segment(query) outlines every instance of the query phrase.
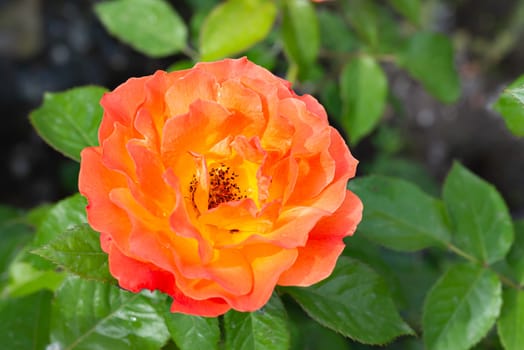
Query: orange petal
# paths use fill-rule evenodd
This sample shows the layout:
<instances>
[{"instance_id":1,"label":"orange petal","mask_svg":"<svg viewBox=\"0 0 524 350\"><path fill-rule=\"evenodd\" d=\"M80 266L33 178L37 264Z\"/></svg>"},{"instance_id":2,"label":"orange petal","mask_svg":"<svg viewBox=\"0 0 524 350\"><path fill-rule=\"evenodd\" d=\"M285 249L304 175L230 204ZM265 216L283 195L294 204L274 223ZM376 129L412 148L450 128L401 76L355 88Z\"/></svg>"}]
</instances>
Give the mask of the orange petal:
<instances>
[{"instance_id":1,"label":"orange petal","mask_svg":"<svg viewBox=\"0 0 524 350\"><path fill-rule=\"evenodd\" d=\"M327 151L324 151L307 157L300 157L298 160L298 169L297 184L286 204L290 205L295 204L299 205L305 200L309 199L318 195L328 184L332 182L335 172L336 163Z\"/></svg>"},{"instance_id":2,"label":"orange petal","mask_svg":"<svg viewBox=\"0 0 524 350\"><path fill-rule=\"evenodd\" d=\"M263 134L261 139L261 143L264 149L268 151L273 151L278 150L282 156L287 153L292 144L292 139L295 129L289 120L283 116L275 113L274 117L270 115L266 129Z\"/></svg>"},{"instance_id":3,"label":"orange petal","mask_svg":"<svg viewBox=\"0 0 524 350\"><path fill-rule=\"evenodd\" d=\"M296 249L283 249L268 244L248 245L242 251L246 258L250 263L253 273L253 291L247 295L227 300L233 308L239 311L254 311L259 309L267 303L270 298L281 273L289 268L295 261L297 257L297 253Z\"/></svg>"},{"instance_id":4,"label":"orange petal","mask_svg":"<svg viewBox=\"0 0 524 350\"><path fill-rule=\"evenodd\" d=\"M144 141L132 140L127 145L127 151L131 158L134 164L136 181L129 184L129 187L132 191L135 198L151 212L158 216L167 216L173 207L175 199L170 186L163 181L163 174L165 170L159 158L159 154L147 147Z\"/></svg>"},{"instance_id":5,"label":"orange petal","mask_svg":"<svg viewBox=\"0 0 524 350\"><path fill-rule=\"evenodd\" d=\"M249 61L246 57L244 57L237 59L226 59L215 62L204 62L198 63L194 66L200 70L208 72L215 76L218 82L222 82L226 80L232 79L232 80L240 78L248 77L252 79L256 79L267 82L278 82L284 84L290 84L290 83L276 76L266 69L255 64Z\"/></svg>"},{"instance_id":6,"label":"orange petal","mask_svg":"<svg viewBox=\"0 0 524 350\"><path fill-rule=\"evenodd\" d=\"M169 222L172 230L175 234L183 237L195 239L198 243L198 248L200 259L201 259L200 264L206 264L213 258L213 248L210 243L211 239L207 236L205 231L199 231L193 222L180 189L179 179L175 176L171 169L170 169L165 173L164 178L172 187L176 199L175 206L169 218Z\"/></svg>"},{"instance_id":7,"label":"orange petal","mask_svg":"<svg viewBox=\"0 0 524 350\"><path fill-rule=\"evenodd\" d=\"M244 295L249 293L253 287L253 278L251 268L240 250L236 249L224 249L217 251L213 260L204 266L194 266L191 272L177 278L177 287L185 294L199 300L211 298L215 297L234 298L239 295Z\"/></svg>"},{"instance_id":8,"label":"orange petal","mask_svg":"<svg viewBox=\"0 0 524 350\"><path fill-rule=\"evenodd\" d=\"M327 114L323 106L320 104L316 98L308 94L305 94L301 96L297 96L295 97L305 103L307 109L318 116L327 121Z\"/></svg>"},{"instance_id":9,"label":"orange petal","mask_svg":"<svg viewBox=\"0 0 524 350\"><path fill-rule=\"evenodd\" d=\"M329 146L329 152L333 158L336 162L336 170L334 176L335 181L342 178L347 179L354 177L356 173L356 169L358 164L358 160L353 157L344 140L337 130L330 127L331 131L330 134L331 142Z\"/></svg>"},{"instance_id":10,"label":"orange petal","mask_svg":"<svg viewBox=\"0 0 524 350\"><path fill-rule=\"evenodd\" d=\"M109 200L109 192L116 187L125 187L127 182L125 177L104 167L101 162L100 147L90 147L84 149L81 153L81 160L79 178L79 192L86 197L88 201L87 212L88 220L91 226L97 231L106 233L123 245L127 242L130 229L130 224L126 213Z\"/></svg>"},{"instance_id":11,"label":"orange petal","mask_svg":"<svg viewBox=\"0 0 524 350\"><path fill-rule=\"evenodd\" d=\"M121 251L130 257L149 262L165 270L175 273L177 271L175 260L199 261L197 251L196 241L174 235L169 225L167 217L158 217L149 212L136 201L128 189L119 188L111 191L110 196L112 201L126 212L131 223L131 228L129 234L129 246L119 246Z\"/></svg>"},{"instance_id":12,"label":"orange petal","mask_svg":"<svg viewBox=\"0 0 524 350\"><path fill-rule=\"evenodd\" d=\"M219 88L217 102L229 111L238 113L244 117L246 129L242 130L242 136L249 137L255 135L259 135L264 128L266 123L266 118L263 112L263 106L259 95L252 90L245 87L238 81L228 80L223 83Z\"/></svg>"},{"instance_id":13,"label":"orange petal","mask_svg":"<svg viewBox=\"0 0 524 350\"><path fill-rule=\"evenodd\" d=\"M298 155L305 154L318 151L325 148L329 145L329 137L326 133L329 127L326 120L307 110L305 103L295 98L287 98L279 101L279 113L290 120L295 130L293 138L293 152Z\"/></svg>"},{"instance_id":14,"label":"orange petal","mask_svg":"<svg viewBox=\"0 0 524 350\"><path fill-rule=\"evenodd\" d=\"M115 123L113 131L104 141L102 144L102 164L109 169L113 170L134 178L134 165L126 148L127 143L133 135L129 135L129 130L120 123Z\"/></svg>"},{"instance_id":15,"label":"orange petal","mask_svg":"<svg viewBox=\"0 0 524 350\"><path fill-rule=\"evenodd\" d=\"M171 312L176 313L181 313L191 315L196 315L206 317L217 317L229 311L231 307L221 298L213 298L202 300L197 300L189 297L178 291L173 295L173 302L171 306Z\"/></svg>"},{"instance_id":16,"label":"orange petal","mask_svg":"<svg viewBox=\"0 0 524 350\"><path fill-rule=\"evenodd\" d=\"M109 254L109 268L112 275L119 281L119 285L123 288L137 293L143 289L153 290L157 289L167 294L171 295L175 294L175 282L172 274L157 267L151 264L145 263L131 258L123 254L115 244L111 244Z\"/></svg>"},{"instance_id":17,"label":"orange petal","mask_svg":"<svg viewBox=\"0 0 524 350\"><path fill-rule=\"evenodd\" d=\"M149 76L138 78L131 78L111 92L104 94L100 102L104 110L104 115L99 130L99 138L100 144L111 134L115 123L119 123L128 128L132 128L136 112L139 106L143 103L145 96L144 84L152 77Z\"/></svg>"},{"instance_id":18,"label":"orange petal","mask_svg":"<svg viewBox=\"0 0 524 350\"><path fill-rule=\"evenodd\" d=\"M343 240L345 236L353 234L362 217L362 204L359 198L347 190L344 202L340 208L332 215L321 219L309 235L309 239L305 247L298 248L298 257L293 266L282 274L279 279L278 284L288 286L307 286L316 283L330 275L334 268L338 258L345 246Z\"/></svg>"},{"instance_id":19,"label":"orange petal","mask_svg":"<svg viewBox=\"0 0 524 350\"><path fill-rule=\"evenodd\" d=\"M262 171L272 179L271 184L269 187L268 196L268 201L280 200L284 203L286 203L289 197L293 192L295 188L298 175L298 165L295 159L291 157L287 157L279 160L275 159L271 159L271 153L270 156L262 166Z\"/></svg>"},{"instance_id":20,"label":"orange petal","mask_svg":"<svg viewBox=\"0 0 524 350\"><path fill-rule=\"evenodd\" d=\"M208 101L215 101L216 99L218 85L215 78L211 75L201 70L192 70L187 72L187 74L174 81L165 94L166 104L168 108L168 115L172 116L176 116L187 113L190 109L191 104L199 100Z\"/></svg>"},{"instance_id":21,"label":"orange petal","mask_svg":"<svg viewBox=\"0 0 524 350\"><path fill-rule=\"evenodd\" d=\"M292 248L305 245L308 239L309 233L322 217L330 214L330 213L319 208L311 207L291 207L281 212L281 213L275 226L274 230L266 235L266 238L279 247Z\"/></svg>"},{"instance_id":22,"label":"orange petal","mask_svg":"<svg viewBox=\"0 0 524 350\"><path fill-rule=\"evenodd\" d=\"M181 159L185 159L194 162L189 152L204 154L215 144L232 134L230 129L235 126L227 121L231 113L219 105L213 102L197 101L191 105L191 109L189 113L173 117L167 120L163 130L161 150L164 164L168 167L172 167L176 172L177 176L188 171L187 167L179 169L177 167Z\"/></svg>"}]
</instances>

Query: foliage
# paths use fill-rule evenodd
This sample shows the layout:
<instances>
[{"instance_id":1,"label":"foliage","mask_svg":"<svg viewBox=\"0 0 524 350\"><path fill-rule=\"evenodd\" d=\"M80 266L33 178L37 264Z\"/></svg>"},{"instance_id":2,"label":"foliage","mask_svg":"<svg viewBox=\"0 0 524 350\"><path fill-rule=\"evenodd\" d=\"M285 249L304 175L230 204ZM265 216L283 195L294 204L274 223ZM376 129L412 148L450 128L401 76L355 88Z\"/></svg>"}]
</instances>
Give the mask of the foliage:
<instances>
[{"instance_id":1,"label":"foliage","mask_svg":"<svg viewBox=\"0 0 524 350\"><path fill-rule=\"evenodd\" d=\"M314 286L279 288L265 307L251 314L231 311L219 320L170 313L168 301L159 293L142 292L135 295L118 288L108 270L106 256L98 244L98 234L86 225L84 199L77 194L49 207L39 207L25 213L13 208L0 207L0 334L6 349L41 349L50 344L52 349L194 349L322 349L372 348L376 345L392 348L461 350L471 348L486 339L507 350L520 349L524 340L524 221L514 221L498 190L457 162L453 165L444 182L441 196L437 195L436 185L423 179L424 172L404 160L386 157L399 147L399 139L381 120L392 99L385 67L406 71L440 102L453 103L460 95L460 83L454 64L453 46L449 37L422 29L422 0L312 2L305 0L232 0L221 2L210 0L186 2L192 13L183 15L164 0L109 0L97 3L93 9L110 34L147 56L173 58L175 67L188 67L188 63L241 54L272 70L287 75L300 89L319 96L335 123L343 129L351 145L356 145L375 131L385 162L405 178L378 171L385 166L374 164L377 174L357 178L348 185L364 202L364 219L330 277ZM90 86L45 95L43 104L29 116L37 132L54 148L78 162L81 148L97 144L97 130L103 113L98 103L106 88ZM515 135L524 136L524 77L520 77L503 92L494 105Z\"/></svg>"}]
</instances>

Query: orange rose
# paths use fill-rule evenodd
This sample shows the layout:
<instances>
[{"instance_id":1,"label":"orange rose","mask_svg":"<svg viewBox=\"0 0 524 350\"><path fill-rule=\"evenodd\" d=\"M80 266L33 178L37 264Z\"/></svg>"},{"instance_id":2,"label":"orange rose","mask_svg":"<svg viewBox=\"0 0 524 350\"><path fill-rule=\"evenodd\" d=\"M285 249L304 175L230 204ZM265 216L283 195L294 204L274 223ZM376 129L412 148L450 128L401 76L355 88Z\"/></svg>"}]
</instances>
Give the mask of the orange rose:
<instances>
[{"instance_id":1,"label":"orange rose","mask_svg":"<svg viewBox=\"0 0 524 350\"><path fill-rule=\"evenodd\" d=\"M122 288L135 292L145 288L165 292L173 298L171 311L204 316L218 316L232 308L241 311L252 311L260 308L268 301L276 285L308 286L329 276L344 246L343 238L353 233L361 217L362 205L358 197L346 190L347 180L354 176L357 163L338 132L328 125L326 111L311 95L296 96L288 82L243 58L196 64L195 68L169 73L158 71L153 75L129 80L102 98L104 114L99 130L100 146L83 149L79 182L79 190L88 200L87 212L90 225L101 234L101 247L108 254L110 270Z\"/></svg>"}]
</instances>

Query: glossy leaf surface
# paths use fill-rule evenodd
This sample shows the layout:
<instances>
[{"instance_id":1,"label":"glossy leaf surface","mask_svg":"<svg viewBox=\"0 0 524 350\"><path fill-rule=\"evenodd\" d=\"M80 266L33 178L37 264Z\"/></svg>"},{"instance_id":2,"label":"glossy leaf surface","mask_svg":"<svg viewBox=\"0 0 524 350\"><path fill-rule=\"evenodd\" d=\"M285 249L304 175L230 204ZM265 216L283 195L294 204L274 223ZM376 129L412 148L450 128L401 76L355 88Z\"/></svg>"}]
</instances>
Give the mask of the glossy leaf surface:
<instances>
[{"instance_id":1,"label":"glossy leaf surface","mask_svg":"<svg viewBox=\"0 0 524 350\"><path fill-rule=\"evenodd\" d=\"M64 349L112 349L116 350L133 348L147 350L157 349L166 343L169 336L163 317L156 311L153 303L157 302L151 293L130 293L109 284L84 280L71 276L59 289L56 294L56 298L52 306L51 325L51 341Z\"/></svg>"},{"instance_id":2,"label":"glossy leaf surface","mask_svg":"<svg viewBox=\"0 0 524 350\"><path fill-rule=\"evenodd\" d=\"M307 288L289 287L283 289L295 299L312 318L321 324L357 341L367 344L384 344L401 335L413 334L412 330L400 317L390 296L385 283L372 269L357 260L341 256L333 273L326 279Z\"/></svg>"},{"instance_id":3,"label":"glossy leaf surface","mask_svg":"<svg viewBox=\"0 0 524 350\"><path fill-rule=\"evenodd\" d=\"M359 196L364 204L363 219L358 228L362 235L389 248L404 251L413 251L432 246L444 246L450 241L450 234L443 205L440 201L428 195L412 184L403 180L381 176L373 175L355 179L350 182L349 188Z\"/></svg>"},{"instance_id":4,"label":"glossy leaf surface","mask_svg":"<svg viewBox=\"0 0 524 350\"><path fill-rule=\"evenodd\" d=\"M276 6L272 1L260 0L251 1L235 0L231 0L217 5L205 20L201 29L200 36L200 51L201 59L205 61L213 60L240 53L266 37L272 26L276 16Z\"/></svg>"},{"instance_id":5,"label":"glossy leaf surface","mask_svg":"<svg viewBox=\"0 0 524 350\"><path fill-rule=\"evenodd\" d=\"M34 252L73 273L85 278L109 282L113 281L108 269L108 257L106 253L101 250L99 234L91 229L86 223L82 225L78 225L66 231L47 244L41 247Z\"/></svg>"},{"instance_id":6,"label":"glossy leaf surface","mask_svg":"<svg viewBox=\"0 0 524 350\"><path fill-rule=\"evenodd\" d=\"M101 21L110 33L139 51L152 57L161 57L177 53L185 47L187 36L187 29L183 21L174 8L171 7L167 1L161 0L114 0L99 3L95 5L95 11Z\"/></svg>"},{"instance_id":7,"label":"glossy leaf surface","mask_svg":"<svg viewBox=\"0 0 524 350\"><path fill-rule=\"evenodd\" d=\"M415 78L420 81L427 91L441 101L447 103L451 103L457 100L460 94L460 81L454 63L454 57L452 44L449 38L444 35L426 32L419 32L409 40L405 50L400 53L398 63L405 69Z\"/></svg>"},{"instance_id":8,"label":"glossy leaf surface","mask_svg":"<svg viewBox=\"0 0 524 350\"><path fill-rule=\"evenodd\" d=\"M218 344L220 337L220 332L218 320L217 318L209 318L178 313L171 313L169 310L169 306L165 306L163 313L167 326L172 338L180 350L205 349L213 350L218 348Z\"/></svg>"},{"instance_id":9,"label":"glossy leaf surface","mask_svg":"<svg viewBox=\"0 0 524 350\"><path fill-rule=\"evenodd\" d=\"M84 86L75 88L62 92L44 94L44 101L42 105L31 113L30 119L34 127L42 138L56 150L77 161L80 161L80 152L84 147L98 145L98 129L102 116L103 112L99 102L103 94L107 91L105 88L94 86Z\"/></svg>"},{"instance_id":10,"label":"glossy leaf surface","mask_svg":"<svg viewBox=\"0 0 524 350\"><path fill-rule=\"evenodd\" d=\"M506 88L493 106L495 110L501 114L504 119L509 130L514 134L518 136L524 136L524 77L523 75Z\"/></svg>"},{"instance_id":11,"label":"glossy leaf surface","mask_svg":"<svg viewBox=\"0 0 524 350\"><path fill-rule=\"evenodd\" d=\"M499 314L502 302L501 289L501 284L497 277L492 271L470 264L461 264L451 267L428 293L424 307L423 316L424 342L428 350L468 349L478 342L484 336L494 324Z\"/></svg>"},{"instance_id":12,"label":"glossy leaf surface","mask_svg":"<svg viewBox=\"0 0 524 350\"><path fill-rule=\"evenodd\" d=\"M505 350L520 350L524 342L524 290L506 289L503 294L503 305L500 317L497 324L497 328L500 338Z\"/></svg>"},{"instance_id":13,"label":"glossy leaf surface","mask_svg":"<svg viewBox=\"0 0 524 350\"><path fill-rule=\"evenodd\" d=\"M365 136L371 132L381 119L384 111L387 94L387 79L380 65L371 57L365 56L352 59L343 67L340 79L340 91L343 104L342 118L342 123L351 143L356 144Z\"/></svg>"},{"instance_id":14,"label":"glossy leaf surface","mask_svg":"<svg viewBox=\"0 0 524 350\"><path fill-rule=\"evenodd\" d=\"M455 163L448 174L443 187L443 197L445 205L454 225L454 240L459 247L482 262L490 264L504 258L513 242L513 226L509 211L502 197L494 186L483 180L458 163Z\"/></svg>"},{"instance_id":15,"label":"glossy leaf surface","mask_svg":"<svg viewBox=\"0 0 524 350\"><path fill-rule=\"evenodd\" d=\"M228 312L224 317L224 323L226 335L225 344L225 348L229 350L234 350L238 349L247 350L283 350L288 349L290 340L289 331L287 327L286 316L286 312L284 307L278 296L273 295L267 304L259 310L252 312L238 312L233 310Z\"/></svg>"}]
</instances>

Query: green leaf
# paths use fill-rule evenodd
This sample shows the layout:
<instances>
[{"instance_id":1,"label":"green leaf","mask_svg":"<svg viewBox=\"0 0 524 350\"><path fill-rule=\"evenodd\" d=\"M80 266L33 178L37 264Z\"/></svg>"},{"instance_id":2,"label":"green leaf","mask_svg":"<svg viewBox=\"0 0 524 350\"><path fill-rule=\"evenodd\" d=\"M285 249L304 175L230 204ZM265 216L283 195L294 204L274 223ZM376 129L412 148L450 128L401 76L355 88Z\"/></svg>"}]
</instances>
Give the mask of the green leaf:
<instances>
[{"instance_id":1,"label":"green leaf","mask_svg":"<svg viewBox=\"0 0 524 350\"><path fill-rule=\"evenodd\" d=\"M80 161L80 151L85 147L98 145L98 129L102 116L103 112L99 102L103 94L107 91L105 88L94 86L84 86L57 93L44 93L44 103L30 114L30 119L34 127L42 138L55 149L67 156L77 161Z\"/></svg>"},{"instance_id":2,"label":"green leaf","mask_svg":"<svg viewBox=\"0 0 524 350\"><path fill-rule=\"evenodd\" d=\"M405 180L415 185L428 194L432 196L436 196L440 195L440 186L422 163L413 159L387 155L383 153L378 154L373 161L363 166L365 169L365 173L395 177Z\"/></svg>"},{"instance_id":3,"label":"green leaf","mask_svg":"<svg viewBox=\"0 0 524 350\"><path fill-rule=\"evenodd\" d=\"M164 318L172 338L180 350L185 350L202 349L211 350L218 349L218 343L220 339L220 330L217 318L211 318L195 316L178 313L172 313L169 311L169 307L165 306L163 312Z\"/></svg>"},{"instance_id":4,"label":"green leaf","mask_svg":"<svg viewBox=\"0 0 524 350\"><path fill-rule=\"evenodd\" d=\"M515 235L515 239L510 251L508 254L506 261L517 280L520 285L524 284L524 225L524 220L519 220L514 222Z\"/></svg>"},{"instance_id":5,"label":"green leaf","mask_svg":"<svg viewBox=\"0 0 524 350\"><path fill-rule=\"evenodd\" d=\"M169 335L163 317L157 313L155 305L157 302L152 294L144 292L134 294L123 290L109 284L69 277L57 291L55 300L52 306L51 321L51 342L59 344L60 349L110 349L115 350L131 348L145 350L159 349L167 342Z\"/></svg>"},{"instance_id":6,"label":"green leaf","mask_svg":"<svg viewBox=\"0 0 524 350\"><path fill-rule=\"evenodd\" d=\"M45 349L49 342L49 324L50 306L52 293L44 291L21 298L0 300L0 338L3 349L30 350L41 349Z\"/></svg>"},{"instance_id":7,"label":"green leaf","mask_svg":"<svg viewBox=\"0 0 524 350\"><path fill-rule=\"evenodd\" d=\"M281 26L282 36L285 51L292 61L298 65L301 74L313 65L317 58L320 45L318 20L316 12L312 3L310 0L287 0L283 2L282 13L282 22Z\"/></svg>"},{"instance_id":8,"label":"green leaf","mask_svg":"<svg viewBox=\"0 0 524 350\"><path fill-rule=\"evenodd\" d=\"M420 22L420 0L390 0L391 4L398 12L404 16L414 24L419 26Z\"/></svg>"},{"instance_id":9,"label":"green leaf","mask_svg":"<svg viewBox=\"0 0 524 350\"><path fill-rule=\"evenodd\" d=\"M424 32L419 32L409 39L408 43L404 51L399 53L398 61L399 65L405 69L416 79L420 80L422 84L427 90L431 94L444 103L450 103L456 101L460 94L460 81L454 63L452 43L449 38L443 35L439 34Z\"/></svg>"},{"instance_id":10,"label":"green leaf","mask_svg":"<svg viewBox=\"0 0 524 350\"><path fill-rule=\"evenodd\" d=\"M389 294L385 283L373 270L356 260L345 257L340 257L336 267L330 277L312 286L306 288L292 287L282 288L296 300L311 317L321 324L357 341L367 344L384 344L401 335L414 333L410 327L401 319Z\"/></svg>"},{"instance_id":11,"label":"green leaf","mask_svg":"<svg viewBox=\"0 0 524 350\"><path fill-rule=\"evenodd\" d=\"M343 106L342 117L342 124L352 144L356 144L373 130L383 115L387 94L387 79L381 67L372 57L366 56L354 58L350 60L343 69L340 78L340 89Z\"/></svg>"},{"instance_id":12,"label":"green leaf","mask_svg":"<svg viewBox=\"0 0 524 350\"><path fill-rule=\"evenodd\" d=\"M27 213L26 217L26 221L32 226L36 228L40 226L42 222L47 216L50 210L52 209L53 205L48 203L45 204L41 205L40 205L32 209Z\"/></svg>"},{"instance_id":13,"label":"green leaf","mask_svg":"<svg viewBox=\"0 0 524 350\"><path fill-rule=\"evenodd\" d=\"M503 259L511 246L514 237L512 222L508 209L502 197L493 186L475 175L458 163L454 164L445 181L443 188L443 197L447 210L455 228L454 239L458 247L477 258L484 263L490 264Z\"/></svg>"},{"instance_id":14,"label":"green leaf","mask_svg":"<svg viewBox=\"0 0 524 350\"><path fill-rule=\"evenodd\" d=\"M287 318L285 309L282 303L275 293L265 306L259 310L252 312L239 312L232 310L225 314L224 319L224 323L226 335L225 344L225 349L236 350L271 350L288 349L290 340L289 331L287 327Z\"/></svg>"},{"instance_id":15,"label":"green leaf","mask_svg":"<svg viewBox=\"0 0 524 350\"><path fill-rule=\"evenodd\" d=\"M437 251L427 250L412 254L408 254L387 250L381 250L380 253L385 265L390 269L389 273L380 271L382 276L387 277L388 286L391 290L397 306L402 312L403 318L411 324L421 325L421 313L427 293L442 273L442 271L435 258L442 258L442 255L433 254ZM399 290L393 290L394 286Z\"/></svg>"},{"instance_id":16,"label":"green leaf","mask_svg":"<svg viewBox=\"0 0 524 350\"><path fill-rule=\"evenodd\" d=\"M424 341L428 350L446 350L453 349L458 350L470 348L484 337L495 322L499 314L502 301L501 294L501 284L495 273L487 269L470 264L459 264L450 268L428 293L423 312Z\"/></svg>"},{"instance_id":17,"label":"green leaf","mask_svg":"<svg viewBox=\"0 0 524 350\"><path fill-rule=\"evenodd\" d=\"M506 289L503 294L503 305L497 325L498 334L505 350L521 350L524 343L524 290Z\"/></svg>"},{"instance_id":18,"label":"green leaf","mask_svg":"<svg viewBox=\"0 0 524 350\"><path fill-rule=\"evenodd\" d=\"M329 329L322 326L310 318L301 310L293 304L287 304L286 307L289 317L289 324L291 336L291 343L290 350L347 350L349 349L348 345L349 341L341 335Z\"/></svg>"},{"instance_id":19,"label":"green leaf","mask_svg":"<svg viewBox=\"0 0 524 350\"><path fill-rule=\"evenodd\" d=\"M95 5L95 12L103 24L110 33L122 41L128 44L138 51L152 57L161 57L171 55L180 51L186 46L187 32L186 26L181 18L175 10L165 0L113 0L99 3Z\"/></svg>"},{"instance_id":20,"label":"green leaf","mask_svg":"<svg viewBox=\"0 0 524 350\"><path fill-rule=\"evenodd\" d=\"M272 1L266 0L254 0L250 1L242 0L230 0L215 7L213 11L209 14L204 23L200 35L200 49L201 59L207 61L216 59L236 54L247 49L267 36L271 28L276 17L276 6Z\"/></svg>"},{"instance_id":21,"label":"green leaf","mask_svg":"<svg viewBox=\"0 0 524 350\"><path fill-rule=\"evenodd\" d=\"M517 136L524 136L524 75L522 75L505 89L494 105L494 109L502 115L509 130Z\"/></svg>"},{"instance_id":22,"label":"green leaf","mask_svg":"<svg viewBox=\"0 0 524 350\"><path fill-rule=\"evenodd\" d=\"M8 268L17 255L31 239L33 235L32 232L28 226L15 222L7 222L0 224L0 291L4 284L8 281L9 273Z\"/></svg>"},{"instance_id":23,"label":"green leaf","mask_svg":"<svg viewBox=\"0 0 524 350\"><path fill-rule=\"evenodd\" d=\"M80 194L76 194L65 199L55 204L50 208L45 208L42 213L38 214L35 220L37 230L33 240L21 254L17 259L21 261L30 263L34 267L41 270L48 270L55 269L56 265L52 263L48 260L32 253L33 250L47 244L65 231L79 224L87 223L85 208L87 202Z\"/></svg>"},{"instance_id":24,"label":"green leaf","mask_svg":"<svg viewBox=\"0 0 524 350\"><path fill-rule=\"evenodd\" d=\"M60 285L65 278L65 274L50 270L43 271L34 268L31 264L24 262L15 262L9 266L9 281L3 293L11 297L19 297L28 295L46 288L51 291L55 291Z\"/></svg>"},{"instance_id":25,"label":"green leaf","mask_svg":"<svg viewBox=\"0 0 524 350\"><path fill-rule=\"evenodd\" d=\"M346 53L356 49L358 45L358 41L353 32L351 32L340 14L332 11L322 9L317 11L318 21L319 22L320 38L322 46L329 50Z\"/></svg>"},{"instance_id":26,"label":"green leaf","mask_svg":"<svg viewBox=\"0 0 524 350\"><path fill-rule=\"evenodd\" d=\"M450 235L442 202L428 195L415 186L403 180L374 175L351 180L349 188L359 196L364 204L363 218L358 229L365 237L392 249L403 251L414 251L433 246L445 246L450 240Z\"/></svg>"},{"instance_id":27,"label":"green leaf","mask_svg":"<svg viewBox=\"0 0 524 350\"><path fill-rule=\"evenodd\" d=\"M37 229L34 243L37 248L50 242L68 229L80 224L87 223L86 213L85 209L87 202L85 198L78 193L56 203L50 210L45 218L41 222Z\"/></svg>"},{"instance_id":28,"label":"green leaf","mask_svg":"<svg viewBox=\"0 0 524 350\"><path fill-rule=\"evenodd\" d=\"M376 48L379 44L380 21L379 14L380 10L375 2L367 0L353 0L351 1L341 2L345 7L345 12L351 24L355 31L366 44L372 48Z\"/></svg>"},{"instance_id":29,"label":"green leaf","mask_svg":"<svg viewBox=\"0 0 524 350\"><path fill-rule=\"evenodd\" d=\"M108 257L106 253L101 250L99 238L99 234L93 230L86 223L72 228L57 237L49 243L33 252L47 259L73 273L87 279L93 279L105 282L109 282L113 280L109 272L108 265Z\"/></svg>"}]
</instances>

